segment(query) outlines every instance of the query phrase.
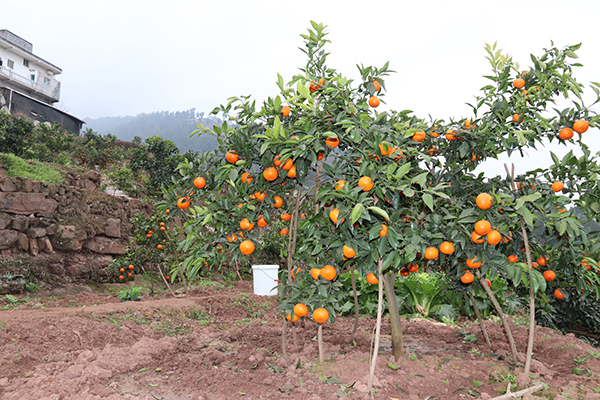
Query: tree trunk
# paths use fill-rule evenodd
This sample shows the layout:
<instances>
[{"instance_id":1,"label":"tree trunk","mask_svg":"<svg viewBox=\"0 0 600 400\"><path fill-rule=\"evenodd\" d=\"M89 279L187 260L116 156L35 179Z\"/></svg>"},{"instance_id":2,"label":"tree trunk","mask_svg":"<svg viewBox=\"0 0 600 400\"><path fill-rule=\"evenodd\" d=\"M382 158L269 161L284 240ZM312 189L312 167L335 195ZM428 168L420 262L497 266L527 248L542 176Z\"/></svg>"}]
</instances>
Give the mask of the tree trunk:
<instances>
[{"instance_id":1,"label":"tree trunk","mask_svg":"<svg viewBox=\"0 0 600 400\"><path fill-rule=\"evenodd\" d=\"M489 348L492 349L491 343L489 338L485 327L483 323L484 322L479 312L473 293L471 288L469 285L468 290L471 301L472 302L474 311L478 320L482 331L486 342Z\"/></svg>"},{"instance_id":2,"label":"tree trunk","mask_svg":"<svg viewBox=\"0 0 600 400\"><path fill-rule=\"evenodd\" d=\"M383 280L380 280L378 287L378 298L377 317L374 346L373 349L373 354L370 367L368 381L368 390L373 398L372 388L374 375L379 349L380 339L381 323L383 311ZM382 258L379 258L378 265L378 275L381 276L382 274L382 265L383 261Z\"/></svg>"},{"instance_id":3,"label":"tree trunk","mask_svg":"<svg viewBox=\"0 0 600 400\"><path fill-rule=\"evenodd\" d=\"M318 344L319 358L319 362L322 363L324 362L324 358L323 339L322 334L323 324L319 323L318 326Z\"/></svg>"},{"instance_id":4,"label":"tree trunk","mask_svg":"<svg viewBox=\"0 0 600 400\"><path fill-rule=\"evenodd\" d=\"M353 263L350 263L351 280L352 284L353 293L355 306L355 318L354 325L352 331L352 336L356 333L358 325L359 308L359 304L357 294L356 283L354 267Z\"/></svg>"},{"instance_id":5,"label":"tree trunk","mask_svg":"<svg viewBox=\"0 0 600 400\"><path fill-rule=\"evenodd\" d=\"M287 349L287 320L284 316L283 320L282 333L282 354L284 358L288 358Z\"/></svg>"},{"instance_id":6,"label":"tree trunk","mask_svg":"<svg viewBox=\"0 0 600 400\"><path fill-rule=\"evenodd\" d=\"M392 353L396 362L403 354L403 339L401 322L394 287L397 275L397 271L391 271L379 276L383 279L390 317L391 332L392 340Z\"/></svg>"}]
</instances>

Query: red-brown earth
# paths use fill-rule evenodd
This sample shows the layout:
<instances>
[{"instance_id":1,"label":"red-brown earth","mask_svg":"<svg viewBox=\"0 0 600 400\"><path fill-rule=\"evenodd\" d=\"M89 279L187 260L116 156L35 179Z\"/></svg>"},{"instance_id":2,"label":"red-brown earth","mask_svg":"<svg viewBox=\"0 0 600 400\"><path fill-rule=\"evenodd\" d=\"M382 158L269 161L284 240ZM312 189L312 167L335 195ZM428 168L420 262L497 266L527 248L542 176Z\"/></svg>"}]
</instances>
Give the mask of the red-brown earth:
<instances>
[{"instance_id":1,"label":"red-brown earth","mask_svg":"<svg viewBox=\"0 0 600 400\"><path fill-rule=\"evenodd\" d=\"M120 302L116 295L90 293L90 287L71 287L66 291L15 297L19 302L13 304L4 296L0 300L0 398L7 400L161 399L165 400L270 399L323 399L330 398L369 399L366 386L375 320L361 317L357 334L351 335L353 319L349 317L337 318L334 325L324 324L325 362L319 364L316 337L317 325L310 321L296 323L297 346L293 344L291 330L288 330L288 357L283 357L281 341L282 318L276 314L277 298L253 295L249 281L231 284L197 287L186 297L175 297L163 292L153 298L144 293L141 302ZM510 361L505 334L497 322L485 321L493 349L487 348L478 324L468 320L452 326L425 319L402 320L406 355L396 362L391 356L389 321L384 318L383 335L375 375L374 399L443 399L488 398L503 395L510 383L512 392L543 382L548 388L534 394L532 398L561 399L600 399L600 351L575 337L542 327L536 327L534 358L529 378L523 374L523 364ZM526 353L527 327L511 323L519 352Z\"/></svg>"}]
</instances>

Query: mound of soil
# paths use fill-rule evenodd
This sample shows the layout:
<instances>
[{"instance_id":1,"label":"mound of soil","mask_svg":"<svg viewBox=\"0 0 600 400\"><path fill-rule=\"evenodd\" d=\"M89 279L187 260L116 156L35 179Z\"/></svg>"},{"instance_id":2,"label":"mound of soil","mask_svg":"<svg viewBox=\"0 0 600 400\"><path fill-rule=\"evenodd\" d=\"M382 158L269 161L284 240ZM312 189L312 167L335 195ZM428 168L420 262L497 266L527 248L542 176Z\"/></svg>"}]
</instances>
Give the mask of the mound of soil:
<instances>
[{"instance_id":1,"label":"mound of soil","mask_svg":"<svg viewBox=\"0 0 600 400\"><path fill-rule=\"evenodd\" d=\"M223 399L320 399L331 398L368 399L367 380L375 320L361 317L357 334L351 335L353 319L348 317L337 318L334 325L324 324L326 362L319 364L316 338L317 326L311 321L296 322L296 344L288 327L288 357L283 356L281 339L282 319L276 313L277 299L253 295L251 283L239 282L226 287L221 285L193 289L187 297L174 297L164 293L150 298L146 293L142 301L121 303L116 296L82 292L61 297L1 299L0 316L0 398L7 400L76 399L212 400ZM437 399L492 398L505 393L509 385L513 392L543 382L547 389L534 394L532 398L559 399L600 399L600 351L573 336L537 326L531 376L524 375L522 362L510 362L506 337L499 323L486 320L485 325L493 346L487 347L478 324L469 321L453 326L423 319L403 320L405 355L398 361L391 356L389 321L384 319L383 334L375 376L375 399ZM527 327L512 324L518 351L526 353Z\"/></svg>"}]
</instances>

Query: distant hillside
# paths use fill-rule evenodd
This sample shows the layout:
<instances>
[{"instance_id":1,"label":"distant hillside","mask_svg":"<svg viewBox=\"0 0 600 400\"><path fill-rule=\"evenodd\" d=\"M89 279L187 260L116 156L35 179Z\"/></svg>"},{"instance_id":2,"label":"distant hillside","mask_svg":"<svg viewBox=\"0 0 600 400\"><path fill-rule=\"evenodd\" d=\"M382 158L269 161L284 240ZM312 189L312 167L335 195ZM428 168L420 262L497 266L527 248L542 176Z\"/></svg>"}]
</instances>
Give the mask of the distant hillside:
<instances>
[{"instance_id":1,"label":"distant hillside","mask_svg":"<svg viewBox=\"0 0 600 400\"><path fill-rule=\"evenodd\" d=\"M186 111L172 112L162 111L149 114L143 113L135 116L113 117L103 117L96 119L86 118L88 128L102 135L111 134L122 140L132 141L136 135L143 140L154 135L159 135L174 142L182 153L188 150L204 152L213 150L217 148L216 136L208 135L190 138L189 135L196 129L198 124L209 127L222 124L222 120L213 116L206 116L202 113L197 113L194 108Z\"/></svg>"}]
</instances>

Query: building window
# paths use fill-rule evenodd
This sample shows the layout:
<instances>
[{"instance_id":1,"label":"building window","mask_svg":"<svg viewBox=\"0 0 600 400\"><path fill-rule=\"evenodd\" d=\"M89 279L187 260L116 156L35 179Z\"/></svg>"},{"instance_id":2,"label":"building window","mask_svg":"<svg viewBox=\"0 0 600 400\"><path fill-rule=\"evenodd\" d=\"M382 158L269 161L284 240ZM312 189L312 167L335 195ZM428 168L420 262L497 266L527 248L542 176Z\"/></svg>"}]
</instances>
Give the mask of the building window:
<instances>
[{"instance_id":1,"label":"building window","mask_svg":"<svg viewBox=\"0 0 600 400\"><path fill-rule=\"evenodd\" d=\"M29 67L29 60L25 59L23 59L23 64L25 67Z\"/></svg>"},{"instance_id":2,"label":"building window","mask_svg":"<svg viewBox=\"0 0 600 400\"><path fill-rule=\"evenodd\" d=\"M14 69L14 61L12 60L7 60L7 67L11 69Z\"/></svg>"},{"instance_id":3,"label":"building window","mask_svg":"<svg viewBox=\"0 0 600 400\"><path fill-rule=\"evenodd\" d=\"M43 80L44 84L50 84L50 79L46 77L45 76Z\"/></svg>"}]
</instances>

